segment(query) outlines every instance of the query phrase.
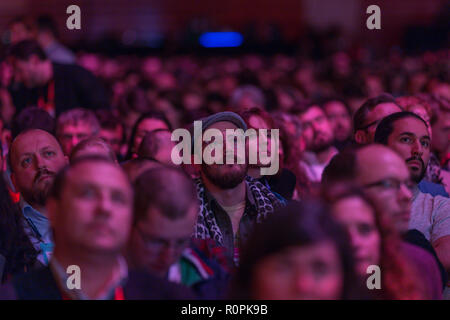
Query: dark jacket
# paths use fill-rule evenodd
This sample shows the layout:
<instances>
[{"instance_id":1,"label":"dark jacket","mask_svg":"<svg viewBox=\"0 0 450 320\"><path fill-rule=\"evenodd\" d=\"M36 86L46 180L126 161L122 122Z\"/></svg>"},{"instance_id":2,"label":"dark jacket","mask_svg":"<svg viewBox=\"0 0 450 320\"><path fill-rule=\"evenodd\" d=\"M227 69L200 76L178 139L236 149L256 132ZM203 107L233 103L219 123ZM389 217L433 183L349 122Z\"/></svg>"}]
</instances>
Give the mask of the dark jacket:
<instances>
[{"instance_id":1,"label":"dark jacket","mask_svg":"<svg viewBox=\"0 0 450 320\"><path fill-rule=\"evenodd\" d=\"M49 267L45 267L38 270L34 270L14 277L11 281L0 287L0 300L62 300L62 296L57 284ZM141 271L129 271L127 281L123 288L124 296L126 300L173 300L194 299L195 297L191 291L186 287L174 284L158 278Z\"/></svg>"},{"instance_id":2,"label":"dark jacket","mask_svg":"<svg viewBox=\"0 0 450 320\"><path fill-rule=\"evenodd\" d=\"M54 98L55 115L57 116L63 112L74 108L99 109L108 107L108 99L106 91L100 81L89 71L77 65L58 64L54 62L53 66ZM20 84L10 88L10 90L17 113L29 106L36 106L39 97L43 97L46 102L48 98L48 85L38 88L27 88Z\"/></svg>"}]
</instances>

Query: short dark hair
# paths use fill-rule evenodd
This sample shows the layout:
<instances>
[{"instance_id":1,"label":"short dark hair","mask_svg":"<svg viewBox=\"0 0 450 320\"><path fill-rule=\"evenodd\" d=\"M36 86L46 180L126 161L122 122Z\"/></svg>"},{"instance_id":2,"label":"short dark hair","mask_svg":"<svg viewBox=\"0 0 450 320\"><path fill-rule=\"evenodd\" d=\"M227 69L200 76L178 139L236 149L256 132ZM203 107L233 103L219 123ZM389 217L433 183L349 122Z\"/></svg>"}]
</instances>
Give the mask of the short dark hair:
<instances>
[{"instance_id":1,"label":"short dark hair","mask_svg":"<svg viewBox=\"0 0 450 320\"><path fill-rule=\"evenodd\" d=\"M56 25L56 21L49 15L43 14L45 15L40 15L36 20L36 26L38 31L42 31L49 32L56 38L58 37L58 30Z\"/></svg>"},{"instance_id":2,"label":"short dark hair","mask_svg":"<svg viewBox=\"0 0 450 320\"><path fill-rule=\"evenodd\" d=\"M334 156L329 163L325 168L322 175L322 188L328 188L338 183L348 182L352 182L356 179L357 169L357 151L360 147L355 145L346 148L339 153Z\"/></svg>"},{"instance_id":3,"label":"short dark hair","mask_svg":"<svg viewBox=\"0 0 450 320\"><path fill-rule=\"evenodd\" d=\"M46 60L47 58L45 53L38 43L34 40L24 40L15 44L9 49L9 53L8 55L13 57L19 60L27 61L32 55L36 55L40 60Z\"/></svg>"},{"instance_id":4,"label":"short dark hair","mask_svg":"<svg viewBox=\"0 0 450 320\"><path fill-rule=\"evenodd\" d=\"M178 168L174 168L164 166L147 170L138 177L134 184L135 195L134 202L135 224L145 219L149 208L154 206L164 216L172 220L175 220L186 216L188 208L198 200L196 194L195 186L192 180L185 172Z\"/></svg>"},{"instance_id":5,"label":"short dark hair","mask_svg":"<svg viewBox=\"0 0 450 320\"><path fill-rule=\"evenodd\" d=\"M406 111L394 113L382 119L378 125L375 133L374 140L375 143L379 143L384 145L388 145L388 140L394 129L394 123L399 120L407 118L414 118L418 119L423 122L426 128L428 128L427 123L421 117L414 113Z\"/></svg>"},{"instance_id":6,"label":"short dark hair","mask_svg":"<svg viewBox=\"0 0 450 320\"><path fill-rule=\"evenodd\" d=\"M170 134L171 131L167 129L155 129L145 135L138 149L137 153L139 158L146 158L154 160L154 158L161 146L161 142L158 138L157 135L162 132L166 132Z\"/></svg>"},{"instance_id":7,"label":"short dark hair","mask_svg":"<svg viewBox=\"0 0 450 320\"><path fill-rule=\"evenodd\" d=\"M374 109L378 105L384 103L392 103L396 105L401 109L402 109L395 100L395 99L392 95L385 93L369 99L364 102L361 106L355 113L353 117L353 127L355 132L359 130L363 130L364 126L367 125L366 122L368 113Z\"/></svg>"},{"instance_id":8,"label":"short dark hair","mask_svg":"<svg viewBox=\"0 0 450 320\"><path fill-rule=\"evenodd\" d=\"M23 109L19 114L15 116L12 122L11 132L13 140L18 135L25 130L30 129L40 129L48 132L53 135L55 134L55 127L56 123L55 120L49 113L42 109L37 107L28 107Z\"/></svg>"}]
</instances>

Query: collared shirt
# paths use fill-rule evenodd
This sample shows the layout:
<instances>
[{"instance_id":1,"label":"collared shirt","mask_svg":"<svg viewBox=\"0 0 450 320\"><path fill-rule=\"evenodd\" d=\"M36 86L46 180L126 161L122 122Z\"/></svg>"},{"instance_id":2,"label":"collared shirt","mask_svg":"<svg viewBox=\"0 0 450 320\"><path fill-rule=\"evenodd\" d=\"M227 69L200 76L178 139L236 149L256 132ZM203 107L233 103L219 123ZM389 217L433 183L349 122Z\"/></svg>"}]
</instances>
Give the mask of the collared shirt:
<instances>
[{"instance_id":1,"label":"collared shirt","mask_svg":"<svg viewBox=\"0 0 450 320\"><path fill-rule=\"evenodd\" d=\"M246 194L245 209L240 221L238 231L234 237L231 219L227 213L214 198L209 191L205 187L205 197L209 204L211 209L214 213L217 223L223 235L223 244L227 249L227 253L233 256L233 260L235 260L235 264L237 264L238 256L238 250L242 243L247 240L253 227L256 223L257 213L257 209L253 195L247 183L246 184Z\"/></svg>"},{"instance_id":2,"label":"collared shirt","mask_svg":"<svg viewBox=\"0 0 450 320\"><path fill-rule=\"evenodd\" d=\"M423 233L426 239L433 244L437 240L442 237L450 235L450 199L438 195L433 197L431 194L421 192L417 186L414 186L411 211L411 217L409 223L409 229L416 229Z\"/></svg>"},{"instance_id":3,"label":"collared shirt","mask_svg":"<svg viewBox=\"0 0 450 320\"><path fill-rule=\"evenodd\" d=\"M47 217L40 212L35 209L25 201L24 201L22 196L21 198L20 205L24 218L24 229L34 247L38 253L37 259L44 265L48 265L53 251L53 243L52 234L51 230L50 223Z\"/></svg>"},{"instance_id":4,"label":"collared shirt","mask_svg":"<svg viewBox=\"0 0 450 320\"><path fill-rule=\"evenodd\" d=\"M332 151L331 152L328 160L323 163L319 162L316 153L310 152L305 152L303 156L303 160L300 162L300 166L304 169L306 174L308 178L311 182L321 182L323 172L325 168L331 160L338 152L337 148L332 147Z\"/></svg>"},{"instance_id":5,"label":"collared shirt","mask_svg":"<svg viewBox=\"0 0 450 320\"><path fill-rule=\"evenodd\" d=\"M94 300L87 296L83 291L83 270L80 270L80 281L81 289L68 289L67 282L69 276L54 256L50 262L50 268L58 286L62 294L73 300ZM123 287L128 277L128 269L127 264L124 258L121 255L118 259L118 267L114 269L112 277L104 287L96 300L110 300L114 298L117 287Z\"/></svg>"}]
</instances>

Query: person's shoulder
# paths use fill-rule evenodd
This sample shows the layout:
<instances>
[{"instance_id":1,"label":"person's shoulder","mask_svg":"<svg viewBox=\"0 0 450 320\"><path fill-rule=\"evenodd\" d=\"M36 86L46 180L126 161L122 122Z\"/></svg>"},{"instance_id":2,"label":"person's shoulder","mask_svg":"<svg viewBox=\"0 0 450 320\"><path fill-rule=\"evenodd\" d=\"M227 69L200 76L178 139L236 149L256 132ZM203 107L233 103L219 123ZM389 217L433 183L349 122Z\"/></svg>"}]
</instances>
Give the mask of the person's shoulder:
<instances>
[{"instance_id":1,"label":"person's shoulder","mask_svg":"<svg viewBox=\"0 0 450 320\"><path fill-rule=\"evenodd\" d=\"M190 289L182 285L170 282L142 270L130 270L128 277L128 280L124 288L126 299L130 299L165 300L182 300L195 299L196 297Z\"/></svg>"}]
</instances>

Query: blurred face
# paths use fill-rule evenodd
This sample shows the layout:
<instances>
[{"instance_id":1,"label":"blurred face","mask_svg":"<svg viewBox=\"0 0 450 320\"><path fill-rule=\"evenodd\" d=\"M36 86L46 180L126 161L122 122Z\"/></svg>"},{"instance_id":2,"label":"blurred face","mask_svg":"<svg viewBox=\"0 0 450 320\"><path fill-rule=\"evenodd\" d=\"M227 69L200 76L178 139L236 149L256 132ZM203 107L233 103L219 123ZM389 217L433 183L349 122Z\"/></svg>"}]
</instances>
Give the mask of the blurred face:
<instances>
[{"instance_id":1,"label":"blurred face","mask_svg":"<svg viewBox=\"0 0 450 320\"><path fill-rule=\"evenodd\" d=\"M333 213L336 218L345 228L349 235L354 253L356 265L356 269L359 275L363 276L367 275L367 268L371 265L380 265L381 238L376 225L374 210L368 204L358 197L349 197L337 201L333 206Z\"/></svg>"},{"instance_id":2,"label":"blurred face","mask_svg":"<svg viewBox=\"0 0 450 320\"><path fill-rule=\"evenodd\" d=\"M300 116L300 120L302 124L303 131L303 135L305 139L307 151L316 152L316 153L324 151L329 148L333 140L333 132L330 123L321 108L317 106L313 106Z\"/></svg>"},{"instance_id":3,"label":"blurred face","mask_svg":"<svg viewBox=\"0 0 450 320\"><path fill-rule=\"evenodd\" d=\"M350 116L345 106L341 102L337 101L331 101L324 106L326 113L334 134L335 140L340 141L345 141L350 137L352 128Z\"/></svg>"},{"instance_id":4,"label":"blurred face","mask_svg":"<svg viewBox=\"0 0 450 320\"><path fill-rule=\"evenodd\" d=\"M267 129L267 135L263 135L259 136L258 131L257 132L258 137L254 139L249 139L248 145L249 145L248 153L253 152L258 155L259 147L260 143L267 146L268 157L271 155L271 137L270 133L271 133L269 125L264 121L264 119L259 116L254 115L249 118L248 123L248 127L256 130L260 129ZM263 166L260 161L259 156L257 166ZM280 147L280 152L282 152ZM261 143L260 141L261 138ZM268 166L271 164L267 165Z\"/></svg>"},{"instance_id":5,"label":"blurred face","mask_svg":"<svg viewBox=\"0 0 450 320\"><path fill-rule=\"evenodd\" d=\"M425 175L430 156L431 141L428 130L424 123L420 120L411 117L398 120L394 124L394 129L388 140L388 146L398 153L405 161L411 174L412 180L418 183L422 180Z\"/></svg>"},{"instance_id":6,"label":"blurred face","mask_svg":"<svg viewBox=\"0 0 450 320\"><path fill-rule=\"evenodd\" d=\"M49 189L54 179L55 174L68 163L67 159L64 155L59 144L53 136L46 132L41 130L32 130L18 136L14 141L11 147L11 161L13 172L11 176L13 182L17 190L20 191L25 200L31 205L43 206L47 197Z\"/></svg>"},{"instance_id":7,"label":"blurred face","mask_svg":"<svg viewBox=\"0 0 450 320\"><path fill-rule=\"evenodd\" d=\"M69 155L74 147L80 142L94 136L94 130L91 125L83 121L79 121L75 124L67 124L63 126L58 135L58 139L63 149L65 155Z\"/></svg>"},{"instance_id":8,"label":"blurred face","mask_svg":"<svg viewBox=\"0 0 450 320\"><path fill-rule=\"evenodd\" d=\"M147 118L149 119L145 119L138 125L135 137L134 142L133 152L137 152L142 141L146 134L154 130L159 129L165 129L169 130L169 129L167 125L164 121L158 119L152 118Z\"/></svg>"},{"instance_id":9,"label":"blurred face","mask_svg":"<svg viewBox=\"0 0 450 320\"><path fill-rule=\"evenodd\" d=\"M14 44L24 40L31 39L32 35L25 25L22 23L14 23L10 28L10 40L12 44Z\"/></svg>"},{"instance_id":10,"label":"blurred face","mask_svg":"<svg viewBox=\"0 0 450 320\"><path fill-rule=\"evenodd\" d=\"M198 205L193 205L187 211L186 216L175 220L170 219L160 214L159 210L155 208L149 208L146 218L133 227L132 235L130 241L130 253L136 267L145 269L147 271L160 277L165 277L171 265L178 261L184 249L188 247L194 228L195 223L197 219L198 209Z\"/></svg>"},{"instance_id":11,"label":"blurred face","mask_svg":"<svg viewBox=\"0 0 450 320\"><path fill-rule=\"evenodd\" d=\"M27 88L32 88L46 84L39 70L39 65L40 61L36 56L32 56L27 60L14 59L14 70L18 78Z\"/></svg>"},{"instance_id":12,"label":"blurred face","mask_svg":"<svg viewBox=\"0 0 450 320\"><path fill-rule=\"evenodd\" d=\"M432 142L433 146L433 149L437 150L439 153L443 153L450 152L450 111L440 111L436 121L432 127L433 138Z\"/></svg>"},{"instance_id":13,"label":"blurred face","mask_svg":"<svg viewBox=\"0 0 450 320\"><path fill-rule=\"evenodd\" d=\"M329 241L325 241L314 245L291 247L265 258L255 266L253 275L252 292L254 299L281 300L325 300L340 299L343 287L343 272L338 253L333 243Z\"/></svg>"},{"instance_id":14,"label":"blurred face","mask_svg":"<svg viewBox=\"0 0 450 320\"><path fill-rule=\"evenodd\" d=\"M50 198L47 206L55 232L55 244L64 243L64 248L70 248L74 250L83 250L93 252L115 254L119 253L125 244L129 235L132 218L132 190L127 178L118 166L102 162L84 162L77 165L68 172L61 195L61 200Z\"/></svg>"},{"instance_id":15,"label":"blurred face","mask_svg":"<svg viewBox=\"0 0 450 320\"><path fill-rule=\"evenodd\" d=\"M396 228L400 232L407 232L410 216L413 182L411 181L409 172L403 160L394 152L386 148L373 148L369 147L358 152L357 160L358 164L358 172L357 180L363 187L368 196L372 198L378 208L388 216Z\"/></svg>"},{"instance_id":16,"label":"blurred face","mask_svg":"<svg viewBox=\"0 0 450 320\"><path fill-rule=\"evenodd\" d=\"M224 164L213 164L209 165L204 162L201 165L201 174L216 186L222 189L230 189L234 188L244 181L247 174L248 165L246 161L242 164L237 164L237 152L236 143L234 150L235 157L234 164L226 164L226 129L232 129L234 130L238 128L232 122L221 121L214 124L207 128L221 130L224 141L223 146L223 158ZM203 148L206 148L206 143L203 143ZM212 152L212 156L214 156L215 152Z\"/></svg>"},{"instance_id":17,"label":"blurred face","mask_svg":"<svg viewBox=\"0 0 450 320\"><path fill-rule=\"evenodd\" d=\"M372 143L374 139L375 132L378 124L382 119L391 114L402 111L399 106L393 103L381 103L368 113L365 124L366 128L366 135L368 140L364 143Z\"/></svg>"},{"instance_id":18,"label":"blurred face","mask_svg":"<svg viewBox=\"0 0 450 320\"><path fill-rule=\"evenodd\" d=\"M157 134L157 139L159 140L158 145L158 150L155 156L154 157L158 162L169 165L173 165L172 159L171 156L172 151L175 146L175 142L171 141L171 132L169 131L163 131L158 133Z\"/></svg>"},{"instance_id":19,"label":"blurred face","mask_svg":"<svg viewBox=\"0 0 450 320\"><path fill-rule=\"evenodd\" d=\"M123 135L123 130L122 128L119 124L114 130L106 129L102 129L101 128L99 137L101 138L111 146L117 156L120 154L121 143Z\"/></svg>"}]
</instances>

